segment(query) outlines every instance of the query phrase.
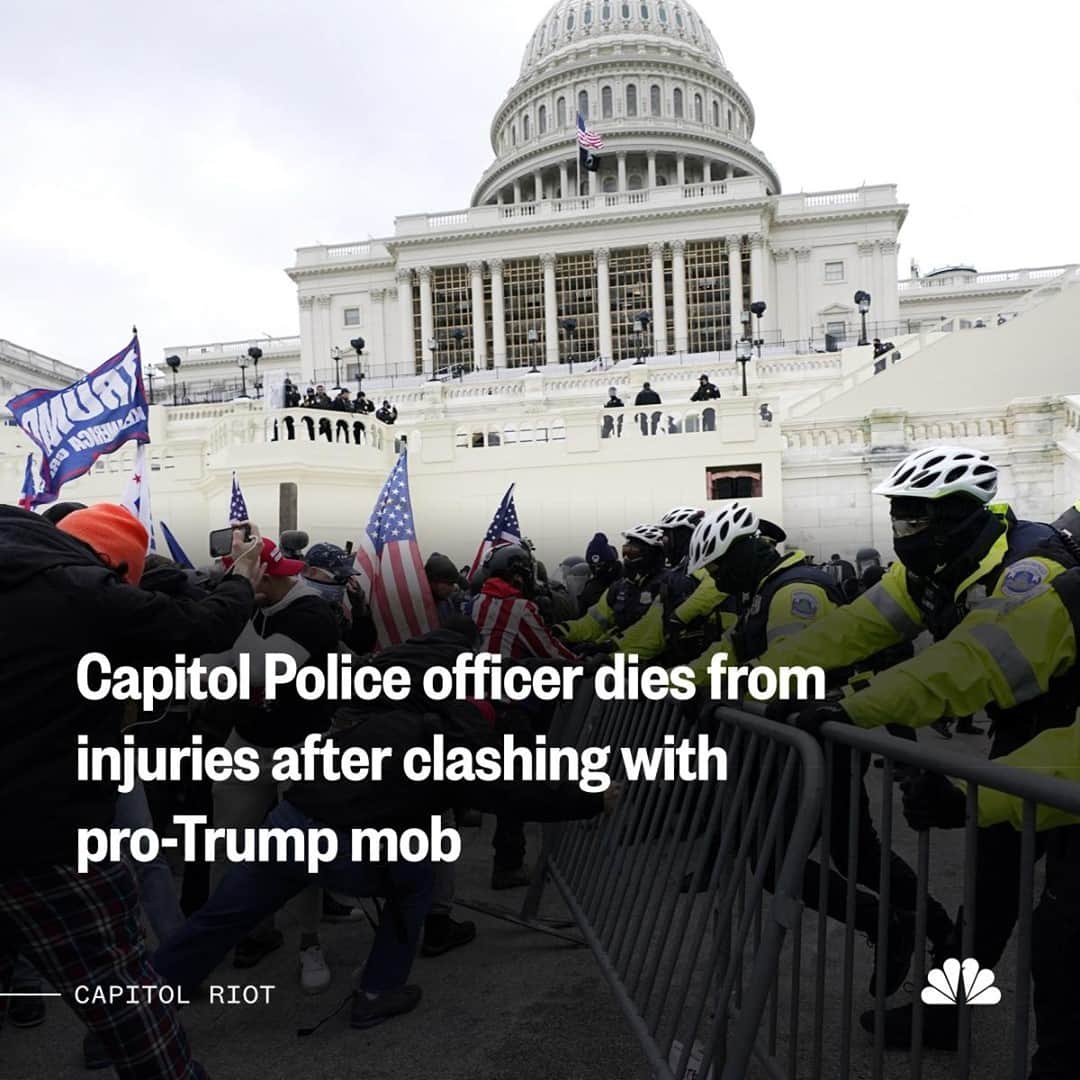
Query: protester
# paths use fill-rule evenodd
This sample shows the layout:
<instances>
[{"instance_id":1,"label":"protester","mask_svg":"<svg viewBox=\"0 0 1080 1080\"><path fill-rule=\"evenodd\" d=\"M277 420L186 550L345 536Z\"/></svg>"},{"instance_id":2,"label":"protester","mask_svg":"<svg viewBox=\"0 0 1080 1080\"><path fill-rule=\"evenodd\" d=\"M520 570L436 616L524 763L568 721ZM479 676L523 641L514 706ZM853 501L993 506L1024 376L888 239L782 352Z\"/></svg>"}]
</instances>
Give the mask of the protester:
<instances>
[{"instance_id":1,"label":"protester","mask_svg":"<svg viewBox=\"0 0 1080 1080\"><path fill-rule=\"evenodd\" d=\"M651 386L650 382L645 382L635 398L634 406L643 406L658 405L662 403L659 395ZM662 414L658 411L651 414L638 414L638 421L643 434L656 434Z\"/></svg>"},{"instance_id":2,"label":"protester","mask_svg":"<svg viewBox=\"0 0 1080 1080\"><path fill-rule=\"evenodd\" d=\"M398 410L385 398L380 407L375 414L375 418L385 424L392 425L396 422L398 415Z\"/></svg>"},{"instance_id":3,"label":"protester","mask_svg":"<svg viewBox=\"0 0 1080 1080\"><path fill-rule=\"evenodd\" d=\"M299 664L325 665L328 656L338 650L338 626L329 604L300 576L305 567L299 560L286 559L272 539L261 540L260 562L265 572L256 594L257 613L227 651L204 658L208 666L238 666L241 653L250 659L253 687L261 688L266 653L287 653ZM241 829L258 825L278 799L280 787L270 774L274 749L299 745L309 734L327 729L332 711L331 702L302 699L293 685L282 689L274 701L233 702L233 729L225 746L233 752L242 747L255 749L259 760L259 778L252 783L233 778L214 784L214 820L217 827ZM298 969L301 987L307 993L320 993L330 985L331 975L319 938L321 899L317 888L310 888L299 897L293 909L300 926ZM283 944L283 936L270 919L237 944L233 965L250 969ZM212 870L212 886L216 893L228 871L228 865L219 861Z\"/></svg>"},{"instance_id":4,"label":"protester","mask_svg":"<svg viewBox=\"0 0 1080 1080\"><path fill-rule=\"evenodd\" d=\"M157 985L158 978L149 965L138 925L138 902L134 874L125 862L102 862L79 874L75 872L77 828L109 828L116 812L116 784L78 781L75 733L87 734L93 746L119 746L123 704L114 700L86 701L71 675L83 654L99 651L115 665L170 664L175 654L223 646L236 636L253 608L253 588L261 579L257 539L247 546L237 537L232 572L202 601L184 601L138 589L149 539L143 526L120 506L102 504L70 513L56 526L26 511L0 506L0 543L6 556L0 565L0 699L4 713L0 729L0 759L5 763L0 812L19 827L5 829L0 846L0 986L10 985L15 953L24 956L102 1042L119 1076L125 1080L159 1077L189 1080L207 1075L194 1060L174 1008L154 998L116 1005L79 1003L74 993L77 984ZM9 999L0 996L0 1021Z\"/></svg>"}]
</instances>

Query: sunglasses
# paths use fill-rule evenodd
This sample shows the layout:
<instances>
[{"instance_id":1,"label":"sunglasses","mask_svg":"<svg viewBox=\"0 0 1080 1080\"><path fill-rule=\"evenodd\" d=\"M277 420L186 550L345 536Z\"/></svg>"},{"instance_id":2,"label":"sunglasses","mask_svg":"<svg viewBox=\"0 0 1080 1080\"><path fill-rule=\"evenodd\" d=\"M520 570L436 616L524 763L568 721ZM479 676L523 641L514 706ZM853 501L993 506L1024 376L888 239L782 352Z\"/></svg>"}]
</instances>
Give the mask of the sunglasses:
<instances>
[{"instance_id":1,"label":"sunglasses","mask_svg":"<svg viewBox=\"0 0 1080 1080\"><path fill-rule=\"evenodd\" d=\"M894 538L900 539L916 535L926 530L931 524L930 517L920 518L892 518L892 529Z\"/></svg>"}]
</instances>

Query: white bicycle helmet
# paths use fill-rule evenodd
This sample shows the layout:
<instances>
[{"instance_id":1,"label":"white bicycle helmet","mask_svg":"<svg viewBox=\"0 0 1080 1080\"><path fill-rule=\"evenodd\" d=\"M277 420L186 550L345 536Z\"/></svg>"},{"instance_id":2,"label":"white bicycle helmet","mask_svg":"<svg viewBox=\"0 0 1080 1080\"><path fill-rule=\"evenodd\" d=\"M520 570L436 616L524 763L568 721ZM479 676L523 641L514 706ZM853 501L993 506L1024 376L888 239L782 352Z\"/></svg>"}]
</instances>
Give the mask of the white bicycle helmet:
<instances>
[{"instance_id":1,"label":"white bicycle helmet","mask_svg":"<svg viewBox=\"0 0 1080 1080\"><path fill-rule=\"evenodd\" d=\"M662 547L664 538L663 530L654 525L641 524L621 533L626 540L641 543L649 547Z\"/></svg>"},{"instance_id":2,"label":"white bicycle helmet","mask_svg":"<svg viewBox=\"0 0 1080 1080\"><path fill-rule=\"evenodd\" d=\"M936 499L955 493L964 493L985 504L990 502L997 490L998 471L987 454L968 448L953 446L938 446L916 451L900 462L886 481L875 488L873 493L890 497L909 497Z\"/></svg>"},{"instance_id":3,"label":"white bicycle helmet","mask_svg":"<svg viewBox=\"0 0 1080 1080\"><path fill-rule=\"evenodd\" d=\"M760 529L757 515L746 504L735 501L717 511L706 513L695 529L691 539L687 571L693 572L722 557L737 539L756 535Z\"/></svg>"},{"instance_id":4,"label":"white bicycle helmet","mask_svg":"<svg viewBox=\"0 0 1080 1080\"><path fill-rule=\"evenodd\" d=\"M663 530L674 529L682 527L693 528L700 522L704 515L704 511L700 508L684 507L677 507L666 513L658 523L658 527Z\"/></svg>"}]
</instances>

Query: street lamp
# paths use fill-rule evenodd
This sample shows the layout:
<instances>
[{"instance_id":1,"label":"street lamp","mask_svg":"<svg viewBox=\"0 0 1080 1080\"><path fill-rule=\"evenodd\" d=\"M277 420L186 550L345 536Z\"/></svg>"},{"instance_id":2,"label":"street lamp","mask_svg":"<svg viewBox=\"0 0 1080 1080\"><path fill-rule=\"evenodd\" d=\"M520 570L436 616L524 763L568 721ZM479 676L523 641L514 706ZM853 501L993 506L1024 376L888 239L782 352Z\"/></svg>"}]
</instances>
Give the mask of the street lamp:
<instances>
[{"instance_id":1,"label":"street lamp","mask_svg":"<svg viewBox=\"0 0 1080 1080\"><path fill-rule=\"evenodd\" d=\"M574 338L577 328L577 321L572 318L565 318L560 324L567 337L567 347L569 367L571 376L573 374L574 352Z\"/></svg>"},{"instance_id":2,"label":"street lamp","mask_svg":"<svg viewBox=\"0 0 1080 1080\"><path fill-rule=\"evenodd\" d=\"M854 301L857 307L861 317L861 333L858 345L863 346L867 345L868 341L866 323L866 317L870 309L871 303L871 295L867 292L863 290L858 290L854 295Z\"/></svg>"},{"instance_id":3,"label":"street lamp","mask_svg":"<svg viewBox=\"0 0 1080 1080\"><path fill-rule=\"evenodd\" d=\"M358 398L362 393L362 383L365 376L361 368L361 356L366 344L365 339L358 336L350 341L351 347L355 350L357 358L357 366Z\"/></svg>"},{"instance_id":4,"label":"street lamp","mask_svg":"<svg viewBox=\"0 0 1080 1080\"><path fill-rule=\"evenodd\" d=\"M531 366L528 373L538 373L536 358L539 342L539 334L535 327L530 327L527 331L527 340L530 346L530 354Z\"/></svg>"},{"instance_id":5,"label":"street lamp","mask_svg":"<svg viewBox=\"0 0 1080 1080\"><path fill-rule=\"evenodd\" d=\"M636 357L635 364L643 364L643 350L644 336L651 322L651 313L647 311L643 311L634 317L634 327L633 332L635 336L636 346Z\"/></svg>"},{"instance_id":6,"label":"street lamp","mask_svg":"<svg viewBox=\"0 0 1080 1080\"><path fill-rule=\"evenodd\" d=\"M340 381L340 363L342 355L342 351L339 346L334 346L331 351L331 357L334 361L335 367L335 384L334 389L339 391L342 389Z\"/></svg>"},{"instance_id":7,"label":"street lamp","mask_svg":"<svg viewBox=\"0 0 1080 1080\"><path fill-rule=\"evenodd\" d=\"M741 338L736 344L736 361L741 365L742 381L742 396L748 396L746 369L747 363L752 359L753 351L753 343L745 338Z\"/></svg>"},{"instance_id":8,"label":"street lamp","mask_svg":"<svg viewBox=\"0 0 1080 1080\"><path fill-rule=\"evenodd\" d=\"M177 391L177 384L176 380L178 371L181 365L181 358L177 355L166 357L165 362L172 372L173 390L173 402L174 406L178 404Z\"/></svg>"},{"instance_id":9,"label":"street lamp","mask_svg":"<svg viewBox=\"0 0 1080 1080\"><path fill-rule=\"evenodd\" d=\"M149 384L149 392L148 405L154 405L154 400L153 379L161 375L152 367L147 367L147 377Z\"/></svg>"},{"instance_id":10,"label":"street lamp","mask_svg":"<svg viewBox=\"0 0 1080 1080\"><path fill-rule=\"evenodd\" d=\"M457 356L456 373L461 381L463 381L464 367L463 359L464 341L467 334L464 329L459 327L451 330L451 337L457 342Z\"/></svg>"},{"instance_id":11,"label":"street lamp","mask_svg":"<svg viewBox=\"0 0 1080 1080\"><path fill-rule=\"evenodd\" d=\"M432 337L427 341L427 346L432 354L432 377L427 381L439 381L436 371L437 369L437 356L440 344L436 337Z\"/></svg>"},{"instance_id":12,"label":"street lamp","mask_svg":"<svg viewBox=\"0 0 1080 1080\"><path fill-rule=\"evenodd\" d=\"M264 353L259 346L253 345L247 350L247 354L251 360L254 368L253 379L254 385L258 397L261 392L261 382L258 377L258 364Z\"/></svg>"},{"instance_id":13,"label":"street lamp","mask_svg":"<svg viewBox=\"0 0 1080 1080\"><path fill-rule=\"evenodd\" d=\"M757 338L755 342L758 358L761 359L761 352L763 341L761 334L761 319L767 309L767 304L763 301L756 301L750 304L750 310L757 320Z\"/></svg>"},{"instance_id":14,"label":"street lamp","mask_svg":"<svg viewBox=\"0 0 1080 1080\"><path fill-rule=\"evenodd\" d=\"M242 382L241 391L238 397L245 400L248 397L246 389L246 371L250 358L245 354L238 356L237 361L241 371Z\"/></svg>"}]
</instances>

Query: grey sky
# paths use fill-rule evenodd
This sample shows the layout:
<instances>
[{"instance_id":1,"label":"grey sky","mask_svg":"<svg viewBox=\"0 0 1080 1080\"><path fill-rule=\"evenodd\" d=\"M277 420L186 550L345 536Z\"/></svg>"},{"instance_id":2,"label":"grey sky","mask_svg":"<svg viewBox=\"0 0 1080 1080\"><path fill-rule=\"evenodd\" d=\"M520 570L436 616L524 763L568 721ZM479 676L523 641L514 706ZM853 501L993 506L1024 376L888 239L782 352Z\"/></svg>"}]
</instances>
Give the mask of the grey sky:
<instances>
[{"instance_id":1,"label":"grey sky","mask_svg":"<svg viewBox=\"0 0 1080 1080\"><path fill-rule=\"evenodd\" d=\"M463 208L490 158L489 119L517 75L524 43L549 5L546 0L503 3L325 1L317 5L251 0L193 0L175 5L74 0L6 0L0 48L0 336L82 366L96 364L121 347L135 321L148 359L159 360L164 346L297 332L294 288L282 272L297 246L386 235L396 214ZM1080 16L1065 0L1002 4L914 0L901 4L791 0L762 4L695 0L757 112L756 142L777 167L785 192L894 181L912 210L901 234L900 266L968 261L985 270L1080 261L1080 199L1077 194L1080 76L1074 50Z\"/></svg>"}]
</instances>

